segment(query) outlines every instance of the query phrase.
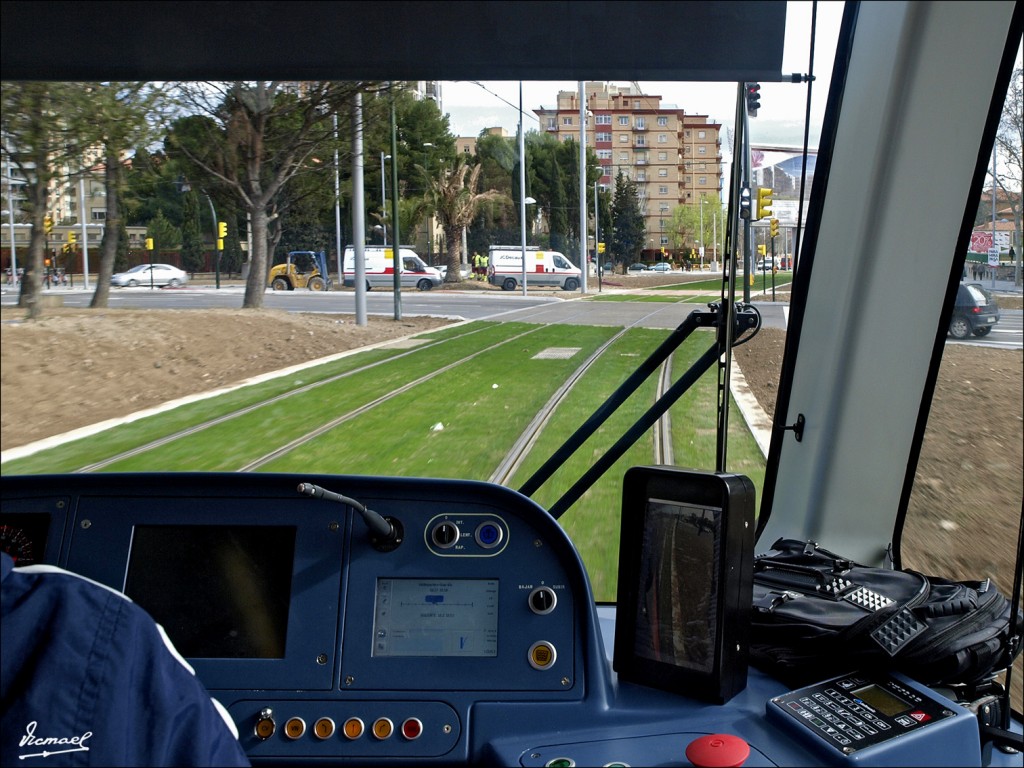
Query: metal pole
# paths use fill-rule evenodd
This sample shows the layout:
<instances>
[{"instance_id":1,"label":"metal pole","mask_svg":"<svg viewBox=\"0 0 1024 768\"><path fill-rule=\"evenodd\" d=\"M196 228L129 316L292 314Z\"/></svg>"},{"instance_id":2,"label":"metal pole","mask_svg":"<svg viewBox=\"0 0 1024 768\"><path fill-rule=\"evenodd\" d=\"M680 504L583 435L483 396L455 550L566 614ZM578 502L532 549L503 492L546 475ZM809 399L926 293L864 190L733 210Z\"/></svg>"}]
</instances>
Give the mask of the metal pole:
<instances>
[{"instance_id":1,"label":"metal pole","mask_svg":"<svg viewBox=\"0 0 1024 768\"><path fill-rule=\"evenodd\" d=\"M996 254L996 266L992 267L992 289L995 290L996 274L998 270L999 258L998 254L999 252L996 242L996 159L997 143L993 142L992 170L992 248Z\"/></svg>"},{"instance_id":2,"label":"metal pole","mask_svg":"<svg viewBox=\"0 0 1024 768\"><path fill-rule=\"evenodd\" d=\"M381 150L381 184L382 204L381 208L383 237L383 244L386 248L387 242L386 217L386 209L387 205L386 198L386 187L385 164L385 153Z\"/></svg>"},{"instance_id":3,"label":"metal pole","mask_svg":"<svg viewBox=\"0 0 1024 768\"><path fill-rule=\"evenodd\" d=\"M353 109L353 128L352 151L353 158L352 177L353 199L352 204L353 285L355 292L355 305L356 325L367 326L366 286L364 248L365 242L364 171L364 161L362 115L362 93L357 91L354 98Z\"/></svg>"},{"instance_id":4,"label":"metal pole","mask_svg":"<svg viewBox=\"0 0 1024 768\"><path fill-rule=\"evenodd\" d=\"M336 257L338 280L339 287L343 285L341 229L340 202L340 176L338 146L338 118L336 110L333 116L333 129L335 146L334 155L334 177L335 211Z\"/></svg>"},{"instance_id":5,"label":"metal pole","mask_svg":"<svg viewBox=\"0 0 1024 768\"><path fill-rule=\"evenodd\" d=\"M84 172L80 179L80 207L81 215L80 219L81 227L81 235L83 254L83 267L84 289L89 290L89 277L88 244L86 214L84 183Z\"/></svg>"},{"instance_id":6,"label":"metal pole","mask_svg":"<svg viewBox=\"0 0 1024 768\"><path fill-rule=\"evenodd\" d=\"M597 268L598 282L598 289L600 294L602 286L602 269L601 258L599 252L599 218L598 195L598 182L595 180L594 187L595 193L594 198L595 226L594 230L595 234L595 263Z\"/></svg>"},{"instance_id":7,"label":"metal pole","mask_svg":"<svg viewBox=\"0 0 1024 768\"><path fill-rule=\"evenodd\" d=\"M522 80L519 84L519 134L518 138L520 175L520 208L521 230L522 260L522 295L527 296L527 272L526 249L526 202L525 181L526 177L525 166L525 147L522 117Z\"/></svg>"},{"instance_id":8,"label":"metal pole","mask_svg":"<svg viewBox=\"0 0 1024 768\"><path fill-rule=\"evenodd\" d=\"M580 122L579 173L579 220L580 254L581 275L580 292L585 295L587 289L587 276L589 269L589 260L587 251L586 198L586 125L583 81L578 81L579 115Z\"/></svg>"},{"instance_id":9,"label":"metal pole","mask_svg":"<svg viewBox=\"0 0 1024 768\"><path fill-rule=\"evenodd\" d=\"M8 191L8 202L11 260L11 286L17 286L18 281L14 219L13 198L13 178L10 157L7 161Z\"/></svg>"},{"instance_id":10,"label":"metal pole","mask_svg":"<svg viewBox=\"0 0 1024 768\"><path fill-rule=\"evenodd\" d=\"M214 244L216 252L215 259L215 287L220 290L220 269L221 249L217 248L219 237L218 222L214 206L212 202L212 198L204 191L202 192L208 201L211 211L212 223L214 239Z\"/></svg>"},{"instance_id":11,"label":"metal pole","mask_svg":"<svg viewBox=\"0 0 1024 768\"><path fill-rule=\"evenodd\" d=\"M704 202L704 194L702 191L700 198L700 226L699 257L699 266L703 266L704 247L706 239L704 228L703 208Z\"/></svg>"},{"instance_id":12,"label":"metal pole","mask_svg":"<svg viewBox=\"0 0 1024 768\"><path fill-rule=\"evenodd\" d=\"M396 321L402 319L401 295L401 269L402 265L400 250L399 195L397 160L397 129L394 96L392 92L390 113L391 125L392 192L393 246L394 298L394 317Z\"/></svg>"}]
</instances>

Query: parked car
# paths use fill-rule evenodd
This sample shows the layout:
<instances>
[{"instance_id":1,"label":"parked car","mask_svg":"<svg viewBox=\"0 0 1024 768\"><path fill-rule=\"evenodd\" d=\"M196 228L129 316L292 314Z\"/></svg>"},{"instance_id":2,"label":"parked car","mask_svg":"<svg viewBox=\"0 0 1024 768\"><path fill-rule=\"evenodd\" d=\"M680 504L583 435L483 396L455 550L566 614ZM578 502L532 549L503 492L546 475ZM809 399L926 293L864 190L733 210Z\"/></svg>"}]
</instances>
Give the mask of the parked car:
<instances>
[{"instance_id":1,"label":"parked car","mask_svg":"<svg viewBox=\"0 0 1024 768\"><path fill-rule=\"evenodd\" d=\"M111 285L118 287L150 286L148 285L175 287L186 284L189 278L188 273L168 264L140 264L122 273L115 273L111 278Z\"/></svg>"},{"instance_id":2,"label":"parked car","mask_svg":"<svg viewBox=\"0 0 1024 768\"><path fill-rule=\"evenodd\" d=\"M648 271L649 269L647 265L639 262L636 262L629 265L628 271L633 272L644 271Z\"/></svg>"},{"instance_id":3,"label":"parked car","mask_svg":"<svg viewBox=\"0 0 1024 768\"><path fill-rule=\"evenodd\" d=\"M650 269L651 271L662 272L669 272L673 271L671 264L667 262L658 262L651 266Z\"/></svg>"},{"instance_id":4,"label":"parked car","mask_svg":"<svg viewBox=\"0 0 1024 768\"><path fill-rule=\"evenodd\" d=\"M775 267L772 258L762 258L758 263L756 267L757 271L772 271Z\"/></svg>"},{"instance_id":5,"label":"parked car","mask_svg":"<svg viewBox=\"0 0 1024 768\"><path fill-rule=\"evenodd\" d=\"M961 283L958 287L957 295L949 326L948 333L956 339L964 339L973 334L979 337L987 335L999 320L1000 316L998 305L993 295L979 283Z\"/></svg>"}]
</instances>

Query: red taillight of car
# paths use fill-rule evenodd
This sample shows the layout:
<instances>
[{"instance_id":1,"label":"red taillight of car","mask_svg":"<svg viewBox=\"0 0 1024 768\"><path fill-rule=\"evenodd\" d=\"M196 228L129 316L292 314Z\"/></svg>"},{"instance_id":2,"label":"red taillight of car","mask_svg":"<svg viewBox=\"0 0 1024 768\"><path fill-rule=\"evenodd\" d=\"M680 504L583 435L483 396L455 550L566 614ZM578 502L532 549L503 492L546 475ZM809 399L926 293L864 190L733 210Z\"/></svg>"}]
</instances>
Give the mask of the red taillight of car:
<instances>
[{"instance_id":1,"label":"red taillight of car","mask_svg":"<svg viewBox=\"0 0 1024 768\"><path fill-rule=\"evenodd\" d=\"M981 308L976 306L972 308L972 312L975 313L979 313L981 312Z\"/></svg>"}]
</instances>

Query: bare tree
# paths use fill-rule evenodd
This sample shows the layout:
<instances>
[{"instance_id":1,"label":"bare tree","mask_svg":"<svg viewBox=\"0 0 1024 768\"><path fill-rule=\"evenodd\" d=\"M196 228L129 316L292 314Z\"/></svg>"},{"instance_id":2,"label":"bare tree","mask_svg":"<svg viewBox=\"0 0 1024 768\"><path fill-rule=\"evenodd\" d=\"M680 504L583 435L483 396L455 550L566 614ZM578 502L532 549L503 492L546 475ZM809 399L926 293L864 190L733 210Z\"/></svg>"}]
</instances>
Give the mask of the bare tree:
<instances>
[{"instance_id":1,"label":"bare tree","mask_svg":"<svg viewBox=\"0 0 1024 768\"><path fill-rule=\"evenodd\" d=\"M1008 200L1014 223L1016 248L1015 269L1015 282L1018 287L1022 285L1022 251L1024 251L1024 237L1022 237L1022 191L1024 191L1024 69L1016 68L1011 77L996 138L996 151L1002 162L1002 171L996 174L996 183L1003 197Z\"/></svg>"},{"instance_id":2,"label":"bare tree","mask_svg":"<svg viewBox=\"0 0 1024 768\"><path fill-rule=\"evenodd\" d=\"M278 225L282 190L297 174L322 172L323 166L313 160L318 155L334 148L333 115L344 121L351 115L347 106L354 92L374 87L360 82L315 82L289 83L255 81L219 83L181 83L176 86L184 103L206 119L191 124L194 129L204 128L205 136L184 132L172 132L170 146L181 151L195 167L237 198L249 219L251 230L251 254L242 308L262 308L269 264L270 244L281 236Z\"/></svg>"},{"instance_id":3,"label":"bare tree","mask_svg":"<svg viewBox=\"0 0 1024 768\"><path fill-rule=\"evenodd\" d=\"M125 83L110 82L86 85L89 103L85 110L95 134L90 140L102 147L106 209L104 230L96 286L89 307L97 308L108 307L110 283L123 229L122 225L121 197L123 177L122 166L129 149L154 139L163 124L167 102L163 90L146 83L136 82Z\"/></svg>"},{"instance_id":4,"label":"bare tree","mask_svg":"<svg viewBox=\"0 0 1024 768\"><path fill-rule=\"evenodd\" d=\"M37 319L42 313L41 301L44 258L48 226L46 222L49 205L49 188L52 181L59 176L61 166L68 156L68 125L74 116L68 107L73 100L69 98L68 88L63 84L38 81L3 82L0 116L0 138L3 153L25 180L24 192L28 218L32 226L29 247L19 294L19 307L26 308L28 319Z\"/></svg>"},{"instance_id":5,"label":"bare tree","mask_svg":"<svg viewBox=\"0 0 1024 768\"><path fill-rule=\"evenodd\" d=\"M507 195L492 189L481 193L476 192L482 165L468 166L460 157L454 169L444 169L435 177L429 179L428 194L431 198L445 237L447 268L445 282L452 283L462 282L459 253L461 242L461 233L473 220L481 203L492 200L506 199Z\"/></svg>"}]
</instances>

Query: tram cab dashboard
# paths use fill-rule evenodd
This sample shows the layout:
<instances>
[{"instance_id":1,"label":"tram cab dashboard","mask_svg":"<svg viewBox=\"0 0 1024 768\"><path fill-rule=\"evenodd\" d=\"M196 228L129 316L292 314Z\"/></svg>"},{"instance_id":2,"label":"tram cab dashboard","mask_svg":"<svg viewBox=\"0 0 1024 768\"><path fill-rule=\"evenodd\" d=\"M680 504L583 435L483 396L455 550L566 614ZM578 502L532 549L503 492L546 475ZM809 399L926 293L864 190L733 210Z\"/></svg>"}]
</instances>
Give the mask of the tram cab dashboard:
<instances>
[{"instance_id":1,"label":"tram cab dashboard","mask_svg":"<svg viewBox=\"0 0 1024 768\"><path fill-rule=\"evenodd\" d=\"M389 477L210 474L117 474L2 477L4 545L27 562L51 563L124 592L156 618L213 696L227 708L253 763L568 765L699 765L686 748L712 735L726 735L748 750L744 766L863 763L867 765L980 764L976 721L969 712L908 680L896 681L906 698L916 696L956 714L848 756L773 712L790 689L752 668L743 689L724 704L620 680L612 667L615 607L595 605L584 566L566 533L544 509L518 492L484 482ZM387 522L391 536L373 532L363 508Z\"/></svg>"}]
</instances>

